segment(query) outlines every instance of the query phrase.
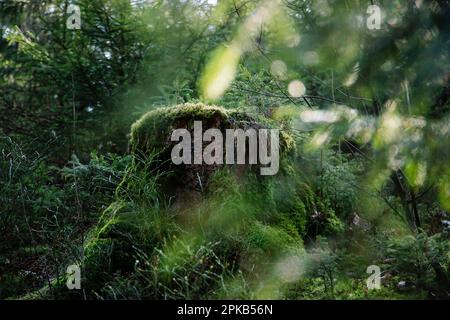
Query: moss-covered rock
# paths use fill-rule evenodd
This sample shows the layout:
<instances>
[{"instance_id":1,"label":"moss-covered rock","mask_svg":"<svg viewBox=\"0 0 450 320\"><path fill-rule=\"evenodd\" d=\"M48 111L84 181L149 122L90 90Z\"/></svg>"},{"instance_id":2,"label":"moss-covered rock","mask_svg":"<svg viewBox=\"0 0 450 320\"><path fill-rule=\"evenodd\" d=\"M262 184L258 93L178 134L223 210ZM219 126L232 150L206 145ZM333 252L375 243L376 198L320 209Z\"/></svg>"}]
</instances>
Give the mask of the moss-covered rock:
<instances>
[{"instance_id":1,"label":"moss-covered rock","mask_svg":"<svg viewBox=\"0 0 450 320\"><path fill-rule=\"evenodd\" d=\"M91 233L90 239L85 248L84 268L85 288L96 293L117 277L127 277L136 271L136 261L143 255L155 262L155 268L159 268L158 261L169 253L165 251L177 236L183 237L186 231L201 239L201 243L214 243L214 254L227 265L240 265L245 269L244 264L268 257L274 258L289 251L303 248L300 229L304 227L303 217L291 212L300 211L303 216L305 207L289 204L286 213L277 214L277 177L262 177L257 166L193 165L174 165L170 158L172 147L176 144L169 140L174 129L183 128L193 132L194 121L202 121L203 130L216 127L224 133L226 129L248 129L275 128L275 124L264 118L257 117L238 111L200 104L185 104L173 107L157 109L146 114L132 126L131 139L131 150L133 162L117 192L117 199L103 213L98 225ZM280 157L285 157L294 150L295 144L289 131L280 129Z\"/></svg>"},{"instance_id":2,"label":"moss-covered rock","mask_svg":"<svg viewBox=\"0 0 450 320\"><path fill-rule=\"evenodd\" d=\"M194 128L194 121L201 121L203 130L214 128L221 130L225 137L225 129L247 129L251 128L257 130L265 128L275 128L275 124L266 118L251 115L241 111L226 109L216 106L210 106L199 103L195 104L188 103L177 106L157 109L147 113L131 127L131 151L134 157L134 167L135 171L149 170L161 175L159 182L162 193L172 196L181 193L180 189L187 189L203 191L207 189L211 174L224 165L184 165L174 165L171 160L171 151L176 142L171 141L172 132L176 129L186 129L192 133ZM280 130L280 157L293 151L295 144L289 132ZM235 169L241 173L247 169L256 170L258 166L235 165ZM152 166L146 166L148 159L151 159Z\"/></svg>"}]
</instances>

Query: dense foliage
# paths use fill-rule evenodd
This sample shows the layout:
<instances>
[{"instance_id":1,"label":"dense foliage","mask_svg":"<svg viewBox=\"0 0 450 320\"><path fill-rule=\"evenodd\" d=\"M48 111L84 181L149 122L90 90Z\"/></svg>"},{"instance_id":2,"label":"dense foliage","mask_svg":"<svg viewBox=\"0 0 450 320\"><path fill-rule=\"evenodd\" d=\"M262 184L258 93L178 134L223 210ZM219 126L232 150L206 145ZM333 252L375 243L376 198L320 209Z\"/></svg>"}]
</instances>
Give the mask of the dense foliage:
<instances>
[{"instance_id":1,"label":"dense foliage","mask_svg":"<svg viewBox=\"0 0 450 320\"><path fill-rule=\"evenodd\" d=\"M209 299L213 298L334 299L448 299L450 295L450 124L449 113L450 39L450 1L280 0L152 0L44 0L3 0L0 9L0 299ZM167 166L167 136L182 118L188 128L191 120L219 121L220 128L266 125L281 130L281 169L275 177L260 177L254 168ZM66 289L67 266L75 264L82 268L82 290ZM368 266L380 267L381 288L371 289L367 287ZM380 28L369 28L370 5L381 7ZM73 5L80 7L80 28L70 28Z\"/></svg>"}]
</instances>

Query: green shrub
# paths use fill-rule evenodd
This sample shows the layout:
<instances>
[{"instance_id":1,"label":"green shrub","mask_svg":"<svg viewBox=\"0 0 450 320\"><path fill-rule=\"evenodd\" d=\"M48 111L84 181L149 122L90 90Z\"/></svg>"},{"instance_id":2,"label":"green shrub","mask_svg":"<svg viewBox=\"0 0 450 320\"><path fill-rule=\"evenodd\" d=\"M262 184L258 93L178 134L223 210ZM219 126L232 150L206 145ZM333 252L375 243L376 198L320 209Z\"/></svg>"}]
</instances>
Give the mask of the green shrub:
<instances>
[{"instance_id":1,"label":"green shrub","mask_svg":"<svg viewBox=\"0 0 450 320\"><path fill-rule=\"evenodd\" d=\"M450 241L440 233L430 237L423 233L421 233L416 236L412 235L398 238L392 237L382 242L382 250L388 262L385 267L393 273L397 275L401 275L401 280L408 284L412 285L419 290L426 290L432 293L435 297L446 298L450 298Z\"/></svg>"},{"instance_id":2,"label":"green shrub","mask_svg":"<svg viewBox=\"0 0 450 320\"><path fill-rule=\"evenodd\" d=\"M126 156L91 154L90 161L86 164L81 163L76 156L62 169L51 164L45 155L32 152L33 147L28 143L22 143L6 136L0 135L0 180L6 183L0 183L0 232L4 241L0 241L0 252L10 259L19 258L25 262L21 264L10 264L1 268L0 273L8 273L15 277L24 281L26 275L27 286L18 286L14 295L19 295L34 289L38 286L50 283L52 279L64 274L67 266L82 259L82 245L88 229L98 220L98 213L110 203L116 188L123 176L131 158ZM29 272L27 265L35 265L33 272Z\"/></svg>"},{"instance_id":3,"label":"green shrub","mask_svg":"<svg viewBox=\"0 0 450 320\"><path fill-rule=\"evenodd\" d=\"M215 252L216 243L205 242L198 238L187 237L174 239L161 246L152 257L142 252L136 257L135 272L126 277L122 276L117 276L109 282L107 282L99 293L102 298L124 299L129 298L158 299L200 299L207 296L212 298L221 292L227 292L226 280L234 277L227 267L226 261L222 260Z\"/></svg>"}]
</instances>

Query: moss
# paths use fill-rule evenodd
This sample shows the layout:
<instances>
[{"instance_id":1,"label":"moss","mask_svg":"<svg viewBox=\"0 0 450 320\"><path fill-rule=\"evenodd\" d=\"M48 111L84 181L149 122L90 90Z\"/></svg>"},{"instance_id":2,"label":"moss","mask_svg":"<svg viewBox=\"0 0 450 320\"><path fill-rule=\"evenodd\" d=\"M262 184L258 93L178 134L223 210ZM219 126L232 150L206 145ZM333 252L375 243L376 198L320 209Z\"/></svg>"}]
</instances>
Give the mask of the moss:
<instances>
[{"instance_id":1,"label":"moss","mask_svg":"<svg viewBox=\"0 0 450 320\"><path fill-rule=\"evenodd\" d=\"M290 235L285 231L279 227L266 225L255 220L249 227L247 233L247 238L246 240L249 246L249 249L259 249L263 251L265 255L274 257L287 252L292 249L297 250L302 248L301 240Z\"/></svg>"},{"instance_id":2,"label":"moss","mask_svg":"<svg viewBox=\"0 0 450 320\"><path fill-rule=\"evenodd\" d=\"M92 294L102 288L108 282L119 276L131 273L134 268L136 250L129 243L116 239L106 238L108 239L92 239L85 247L84 254L85 254L82 267L83 277L83 288L86 290L87 294Z\"/></svg>"},{"instance_id":3,"label":"moss","mask_svg":"<svg viewBox=\"0 0 450 320\"><path fill-rule=\"evenodd\" d=\"M309 222L309 215L307 211L306 207L303 202L299 199L296 199L296 201L294 204L293 210L288 215L289 219L300 235L304 236L306 235L308 220Z\"/></svg>"},{"instance_id":4,"label":"moss","mask_svg":"<svg viewBox=\"0 0 450 320\"><path fill-rule=\"evenodd\" d=\"M153 146L157 151L166 144L167 138L175 128L192 128L193 121L204 121L204 127L215 127L220 129L235 128L246 128L250 127L259 128L274 128L276 123L272 120L260 116L252 115L240 110L232 109L225 109L221 107L213 105L207 105L200 103L187 103L169 107L159 108L147 113L132 125L130 142L133 150L137 150L141 147L140 151L151 151ZM280 137L281 149L285 151L291 152L295 150L295 140L289 129L283 126L280 131Z\"/></svg>"},{"instance_id":5,"label":"moss","mask_svg":"<svg viewBox=\"0 0 450 320\"><path fill-rule=\"evenodd\" d=\"M100 239L114 239L131 244L136 243L147 248L152 248L166 237L169 231L173 231L173 222L165 215L164 211L156 208L141 208L120 204L121 209L114 212L104 224L99 228L97 237Z\"/></svg>"},{"instance_id":6,"label":"moss","mask_svg":"<svg viewBox=\"0 0 450 320\"><path fill-rule=\"evenodd\" d=\"M107 208L103 214L98 227L92 232L93 236L85 247L85 254L83 266L89 288L93 289L97 288L99 284L109 281L115 274L133 272L136 257L141 252L151 253L170 234L175 234L175 225L165 214L164 210L157 210L156 208L142 207L136 207L129 203L122 201L116 201Z\"/></svg>"},{"instance_id":7,"label":"moss","mask_svg":"<svg viewBox=\"0 0 450 320\"><path fill-rule=\"evenodd\" d=\"M284 129L283 128L280 132L280 140L281 144L280 148L283 152L285 154L291 154L295 152L297 148L296 149L296 144L295 139L290 130Z\"/></svg>"},{"instance_id":8,"label":"moss","mask_svg":"<svg viewBox=\"0 0 450 320\"><path fill-rule=\"evenodd\" d=\"M209 185L208 192L208 196L213 197L217 196L219 197L223 197L223 195L236 195L240 194L239 182L236 176L231 171L224 168L225 169L217 170L212 176Z\"/></svg>"},{"instance_id":9,"label":"moss","mask_svg":"<svg viewBox=\"0 0 450 320\"><path fill-rule=\"evenodd\" d=\"M192 128L194 120L200 120L205 121L206 125L217 126L220 128L223 122L227 122L228 116L227 111L221 107L213 106L207 106L199 103L195 104L188 103L172 107L160 108L149 112L131 126L131 141L132 152L137 155L155 153L160 154L170 147L168 140L173 130L179 128Z\"/></svg>"},{"instance_id":10,"label":"moss","mask_svg":"<svg viewBox=\"0 0 450 320\"><path fill-rule=\"evenodd\" d=\"M130 143L132 153L134 157L134 169L138 171L143 169L139 163L141 159L152 158L153 169L157 168L158 173L164 172L165 178L159 181L163 188L163 193L167 192L175 186L183 185L195 188L198 180L197 171L201 171L200 178L206 186L211 175L204 172L215 171L218 166L194 165L172 165L170 158L171 149L176 143L169 140L174 129L185 128L192 132L194 121L202 121L203 130L216 127L224 133L226 129L271 128L277 127L273 121L262 117L254 116L238 110L226 109L216 106L210 106L199 103L187 103L172 107L156 109L147 113L132 126ZM280 135L280 151L282 156L291 152L295 149L295 143L292 135L286 130L282 129ZM251 170L257 170L259 166L251 166ZM164 188L168 183L172 188Z\"/></svg>"},{"instance_id":11,"label":"moss","mask_svg":"<svg viewBox=\"0 0 450 320\"><path fill-rule=\"evenodd\" d=\"M273 123L266 118L254 116L239 110L227 109L218 106L210 105L205 105L201 103L186 103L177 106L161 108L149 112L132 125L130 143L132 152L136 155L149 154L153 153L162 154L171 147L169 139L173 130L179 128L183 128L192 129L194 121L203 121L203 128L217 128L223 130L233 128L245 128L249 127L260 128L268 128L273 127ZM290 150L296 147L292 136L287 132L283 131L280 135L281 148Z\"/></svg>"},{"instance_id":12,"label":"moss","mask_svg":"<svg viewBox=\"0 0 450 320\"><path fill-rule=\"evenodd\" d=\"M298 181L298 175L288 176L276 182L274 188L274 198L276 205L276 212L281 213L282 221L283 225L290 225L289 228L294 227L298 234L302 237L306 236L308 225L310 221L310 216L314 213L315 203L316 201L315 196L309 184L303 181Z\"/></svg>"},{"instance_id":13,"label":"moss","mask_svg":"<svg viewBox=\"0 0 450 320\"><path fill-rule=\"evenodd\" d=\"M216 243L215 251L221 257L238 259L239 254L254 250L270 255L276 255L291 249L302 247L302 242L291 221L273 226L268 225L278 220L274 192L276 187L273 177L261 177L255 170L255 165L238 174L235 168L229 167L185 166L175 166L171 164L170 157L171 146L170 137L173 130L177 128L192 129L194 120L201 120L204 128L218 128L223 131L229 128L270 128L274 125L264 118L256 118L238 110L226 110L220 107L200 104L184 104L174 107L157 109L146 114L132 126L131 137L131 150L133 157L133 162L116 194L117 198L103 213L97 227L91 232L91 238L85 248L85 256L83 264L86 289L93 291L103 290L106 284L119 277L123 277L134 273L136 258L142 253L151 257L158 254L155 248L167 248L164 244L171 243L183 223L183 218L175 216L173 212L184 212L183 217L191 216L183 206L173 204L166 207L160 205L159 194L181 196L180 189L194 189L188 178L196 173L195 182L200 175L204 189L200 208L190 203L183 203L192 206L192 210L205 219L207 230L203 234L206 240ZM287 131L281 135L281 147L283 151L294 147ZM201 175L209 169L209 176Z\"/></svg>"},{"instance_id":14,"label":"moss","mask_svg":"<svg viewBox=\"0 0 450 320\"><path fill-rule=\"evenodd\" d=\"M83 269L83 285L85 289L95 291L104 283L113 277L113 267L115 267L116 261L113 262L113 252L117 260L119 254L120 254L115 246L116 241L109 239L93 239L85 247L84 252Z\"/></svg>"},{"instance_id":15,"label":"moss","mask_svg":"<svg viewBox=\"0 0 450 320\"><path fill-rule=\"evenodd\" d=\"M296 219L292 219L292 217L286 215L282 215L281 222L277 225L290 236L296 239L301 239L299 229L297 225L296 224Z\"/></svg>"}]
</instances>

